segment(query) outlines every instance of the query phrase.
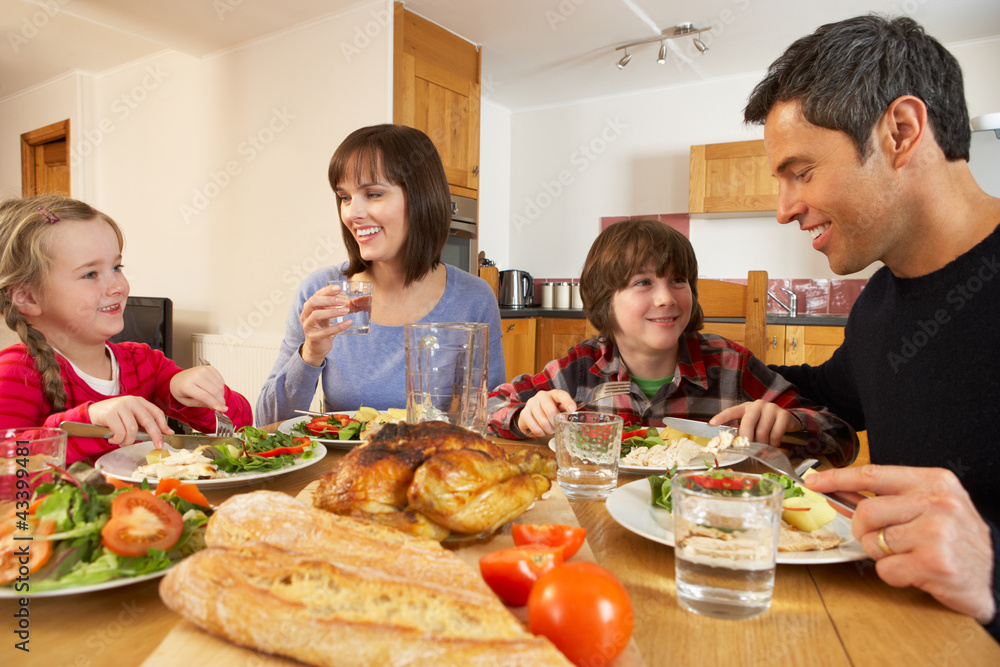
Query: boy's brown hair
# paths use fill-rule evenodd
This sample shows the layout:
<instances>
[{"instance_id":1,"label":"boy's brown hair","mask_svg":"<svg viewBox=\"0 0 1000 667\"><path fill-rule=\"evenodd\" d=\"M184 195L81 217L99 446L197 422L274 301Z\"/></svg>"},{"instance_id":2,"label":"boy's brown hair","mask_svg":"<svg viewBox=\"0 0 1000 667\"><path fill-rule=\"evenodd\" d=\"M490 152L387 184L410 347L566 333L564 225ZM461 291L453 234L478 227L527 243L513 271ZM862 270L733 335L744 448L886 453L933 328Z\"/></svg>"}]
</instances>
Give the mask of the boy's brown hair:
<instances>
[{"instance_id":1,"label":"boy's brown hair","mask_svg":"<svg viewBox=\"0 0 1000 667\"><path fill-rule=\"evenodd\" d=\"M634 274L649 270L660 278L672 273L689 281L692 294L692 306L691 317L684 333L690 333L701 329L705 320L697 296L697 260L692 246L685 236L662 222L646 218L631 218L611 225L601 232L590 248L580 279L580 288L584 314L605 340L613 340L617 325L612 305L614 294L625 288Z\"/></svg>"}]
</instances>

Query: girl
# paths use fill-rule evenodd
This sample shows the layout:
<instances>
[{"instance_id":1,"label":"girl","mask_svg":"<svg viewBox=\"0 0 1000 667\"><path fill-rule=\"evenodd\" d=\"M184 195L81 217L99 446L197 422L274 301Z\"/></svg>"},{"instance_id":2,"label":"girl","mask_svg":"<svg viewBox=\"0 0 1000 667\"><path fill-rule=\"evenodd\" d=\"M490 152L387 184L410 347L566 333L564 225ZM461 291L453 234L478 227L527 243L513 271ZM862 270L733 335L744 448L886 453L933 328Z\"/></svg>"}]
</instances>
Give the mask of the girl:
<instances>
[{"instance_id":1,"label":"girl","mask_svg":"<svg viewBox=\"0 0 1000 667\"><path fill-rule=\"evenodd\" d=\"M350 134L336 150L329 165L328 178L337 200L343 238L350 261L316 271L305 278L287 317L286 332L276 364L257 401L256 418L261 425L289 418L296 409L308 409L320 381L327 411L352 411L363 405L382 410L406 406L403 324L417 322L479 322L489 324L489 386L494 387L505 381L505 367L501 337L499 308L494 294L485 281L440 261L449 232L451 212L448 184L438 152L428 136L415 128L389 124L362 128ZM326 282L347 279L373 282L371 328L367 335L338 336L350 325L349 320L331 325L329 320L349 313L347 299Z\"/></svg>"},{"instance_id":2,"label":"girl","mask_svg":"<svg viewBox=\"0 0 1000 667\"><path fill-rule=\"evenodd\" d=\"M698 334L704 320L697 298L697 260L687 237L659 221L633 218L607 227L596 239L588 256L579 282L585 315L600 334L570 349L566 357L550 362L538 376L521 375L490 393L490 427L501 437L520 438L553 433L556 413L573 411L587 400L598 385L607 381L630 380L631 393L604 399L627 424L651 424L666 416L708 421L727 408L737 407L740 435L777 446L786 432L805 430L810 435L805 451L810 456L825 454L834 465L848 465L857 455L857 438L848 424L798 395L794 387L737 344L713 334Z\"/></svg>"},{"instance_id":3,"label":"girl","mask_svg":"<svg viewBox=\"0 0 1000 667\"><path fill-rule=\"evenodd\" d=\"M215 430L214 410L226 411L237 428L251 423L251 413L247 399L226 387L220 373L209 365L182 370L159 351L137 342L112 343L107 340L121 331L129 284L122 272L123 235L114 220L82 202L58 195L44 195L32 198L6 200L0 206L0 308L7 326L16 333L22 342L0 351L0 428L41 425L57 427L64 419L106 426L115 434L111 439L69 438L66 463L98 456L118 446L132 444L139 429L148 433L157 447L162 447L162 434L173 434L166 417L175 417L206 433Z\"/></svg>"}]
</instances>

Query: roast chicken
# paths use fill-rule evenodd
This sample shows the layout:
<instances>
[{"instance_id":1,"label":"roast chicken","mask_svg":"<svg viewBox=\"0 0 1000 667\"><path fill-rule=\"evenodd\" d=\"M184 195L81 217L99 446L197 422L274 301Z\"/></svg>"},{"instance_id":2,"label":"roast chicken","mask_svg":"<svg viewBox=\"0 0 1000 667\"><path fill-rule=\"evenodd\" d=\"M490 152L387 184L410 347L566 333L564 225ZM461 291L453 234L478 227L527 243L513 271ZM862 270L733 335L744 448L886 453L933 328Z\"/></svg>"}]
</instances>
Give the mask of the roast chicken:
<instances>
[{"instance_id":1,"label":"roast chicken","mask_svg":"<svg viewBox=\"0 0 1000 667\"><path fill-rule=\"evenodd\" d=\"M335 468L322 477L314 496L314 506L328 511L391 526L410 534L442 541L451 534L476 535L489 533L522 513L539 497L550 489L557 465L548 450L520 452L509 457L502 448L473 432L444 422L422 422L417 424L387 424L367 443L354 449L342 458Z\"/></svg>"}]
</instances>

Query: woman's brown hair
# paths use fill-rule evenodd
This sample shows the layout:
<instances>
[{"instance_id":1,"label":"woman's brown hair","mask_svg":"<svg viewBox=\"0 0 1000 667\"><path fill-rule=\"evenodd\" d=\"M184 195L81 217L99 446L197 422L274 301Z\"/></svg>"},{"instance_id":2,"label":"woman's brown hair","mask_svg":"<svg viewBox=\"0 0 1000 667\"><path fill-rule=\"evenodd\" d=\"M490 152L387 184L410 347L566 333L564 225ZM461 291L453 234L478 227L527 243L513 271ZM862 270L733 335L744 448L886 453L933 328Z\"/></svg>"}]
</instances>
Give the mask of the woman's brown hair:
<instances>
[{"instance_id":1,"label":"woman's brown hair","mask_svg":"<svg viewBox=\"0 0 1000 667\"><path fill-rule=\"evenodd\" d=\"M6 324L26 346L42 378L44 396L55 413L65 408L66 394L54 350L41 332L33 327L18 310L12 299L12 291L22 286L40 287L51 269L52 260L49 250L49 239L61 221L86 221L98 218L108 223L116 234L120 250L124 244L122 232L111 218L83 202L60 195L48 194L29 198L15 198L0 202L0 311Z\"/></svg>"},{"instance_id":2,"label":"woman's brown hair","mask_svg":"<svg viewBox=\"0 0 1000 667\"><path fill-rule=\"evenodd\" d=\"M602 231L592 245L585 262L580 281L580 288L584 314L605 340L614 340L616 321L612 304L615 293L625 288L632 277L640 272L651 271L660 278L670 274L688 280L692 294L692 313L685 333L695 332L703 326L704 317L697 298L697 260L692 246L685 236L662 222L645 218L631 218L611 225Z\"/></svg>"},{"instance_id":3,"label":"woman's brown hair","mask_svg":"<svg viewBox=\"0 0 1000 667\"><path fill-rule=\"evenodd\" d=\"M384 124L361 128L350 134L335 151L328 169L329 182L334 191L349 177L361 182L384 182L401 187L405 195L408 230L404 251L405 284L409 284L421 278L441 263L440 257L448 237L451 218L451 203L448 185L442 162L436 148L427 135L417 129L400 125ZM361 257L357 241L346 225L341 225L343 237L350 264L345 272L349 277L361 272L371 265ZM338 214L343 200L337 196Z\"/></svg>"}]
</instances>

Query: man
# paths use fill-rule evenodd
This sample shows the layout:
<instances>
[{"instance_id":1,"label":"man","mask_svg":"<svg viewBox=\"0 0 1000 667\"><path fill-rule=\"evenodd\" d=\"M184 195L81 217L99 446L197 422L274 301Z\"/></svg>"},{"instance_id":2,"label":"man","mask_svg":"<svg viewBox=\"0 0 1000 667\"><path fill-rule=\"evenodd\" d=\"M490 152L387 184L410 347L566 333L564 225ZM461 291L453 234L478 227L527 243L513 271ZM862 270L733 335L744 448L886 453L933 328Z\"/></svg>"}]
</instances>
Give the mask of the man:
<instances>
[{"instance_id":1,"label":"man","mask_svg":"<svg viewBox=\"0 0 1000 667\"><path fill-rule=\"evenodd\" d=\"M952 609L972 615L1000 639L997 611L1000 493L996 490L1000 459L994 435L1000 427L1000 200L983 193L968 169L970 131L960 68L953 56L911 19L864 16L824 26L793 44L772 66L750 96L744 115L747 123L763 124L769 163L780 184L777 218L780 223L797 222L837 274L850 274L879 261L885 264L872 277L849 315L843 346L824 365L776 368L806 395L868 433L873 465L827 471L811 478L810 487L818 491L872 491L878 497L862 500L852 521L853 534L876 561L878 576L893 586L918 586Z\"/></svg>"}]
</instances>

